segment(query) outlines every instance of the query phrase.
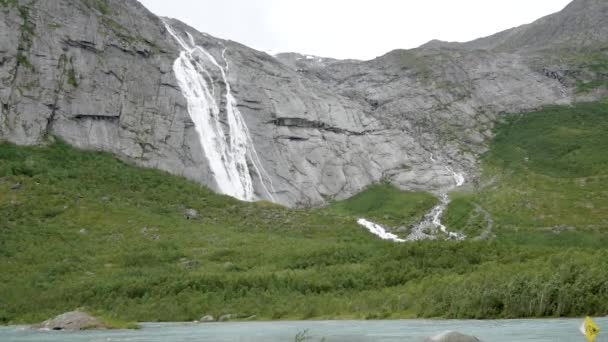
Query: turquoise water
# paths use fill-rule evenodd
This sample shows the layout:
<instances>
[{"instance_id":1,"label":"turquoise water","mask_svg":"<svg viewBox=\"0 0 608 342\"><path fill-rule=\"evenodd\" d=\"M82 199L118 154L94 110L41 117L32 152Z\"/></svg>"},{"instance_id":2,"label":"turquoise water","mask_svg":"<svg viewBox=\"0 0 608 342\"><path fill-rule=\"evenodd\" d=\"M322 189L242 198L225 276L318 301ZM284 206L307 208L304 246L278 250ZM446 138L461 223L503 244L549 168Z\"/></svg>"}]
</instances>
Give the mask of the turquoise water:
<instances>
[{"instance_id":1,"label":"turquoise water","mask_svg":"<svg viewBox=\"0 0 608 342\"><path fill-rule=\"evenodd\" d=\"M248 322L196 324L192 323L147 323L139 330L68 332L44 332L16 327L0 327L0 341L36 341L77 342L142 341L159 342L196 341L200 342L215 341L271 342L276 341L294 341L296 334L306 331L307 342L315 342L325 338L325 342L355 342L380 341L421 342L425 337L449 330L454 330L478 336L485 342L516 342L520 341L551 342L561 341L568 342L586 341L578 329L582 319L544 319L542 320L489 320L485 321L465 320L432 321L424 320L364 321L304 321L282 322ZM603 330L596 342L608 342L608 318L594 319Z\"/></svg>"}]
</instances>

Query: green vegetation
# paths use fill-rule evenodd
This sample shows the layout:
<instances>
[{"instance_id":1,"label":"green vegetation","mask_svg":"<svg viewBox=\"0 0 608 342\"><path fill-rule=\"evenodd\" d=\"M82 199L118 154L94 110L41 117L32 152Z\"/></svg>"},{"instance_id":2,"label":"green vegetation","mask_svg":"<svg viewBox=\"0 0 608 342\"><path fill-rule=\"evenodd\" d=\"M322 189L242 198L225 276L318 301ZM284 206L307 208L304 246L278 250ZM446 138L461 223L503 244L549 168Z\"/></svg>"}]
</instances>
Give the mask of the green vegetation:
<instances>
[{"instance_id":1,"label":"green vegetation","mask_svg":"<svg viewBox=\"0 0 608 342\"><path fill-rule=\"evenodd\" d=\"M16 6L20 17L22 19L22 23L20 27L20 37L17 58L17 66L22 66L34 71L34 67L28 58L29 52L33 43L33 39L35 35L35 25L31 19L30 10L28 6L18 6L18 3L14 3L9 1L4 3L11 7Z\"/></svg>"},{"instance_id":2,"label":"green vegetation","mask_svg":"<svg viewBox=\"0 0 608 342\"><path fill-rule=\"evenodd\" d=\"M26 55L20 53L20 54L17 55L17 60L18 64L25 67L29 69L33 69L33 66Z\"/></svg>"},{"instance_id":3,"label":"green vegetation","mask_svg":"<svg viewBox=\"0 0 608 342\"><path fill-rule=\"evenodd\" d=\"M496 140L483 160L482 188L479 192L455 194L445 219L451 228L479 232L487 228L486 212L492 220L495 239L461 242L441 241L399 244L378 240L354 222L360 215L395 225L408 224L418 219L436 201L426 194L401 193L385 185L374 186L358 196L320 209L292 210L265 202L247 204L212 192L192 182L157 171L132 167L103 153L79 151L60 143L45 147L18 147L8 144L0 145L0 282L0 323L35 322L80 307L109 318L125 321L190 321L207 314L256 315L257 319L455 317L466 318L496 318L597 315L608 314L608 224L606 168L606 103L549 108L541 112L511 117L496 128ZM183 214L188 207L200 211L201 219L187 220Z\"/></svg>"},{"instance_id":4,"label":"green vegetation","mask_svg":"<svg viewBox=\"0 0 608 342\"><path fill-rule=\"evenodd\" d=\"M426 279L420 285L420 297L429 299L419 303L421 314L426 316L445 315L457 317L490 317L500 314L508 317L553 316L605 309L606 294L608 290L608 274L605 260L608 243L608 153L608 137L605 133L608 128L608 103L590 103L567 107L550 107L538 112L511 116L496 127L496 137L489 152L483 157L482 189L475 193L455 194L443 220L452 228L476 235L488 226L486 214L490 217L493 230L499 241L515 243L522 248L537 249L544 257L524 263L530 266L489 264L470 274ZM486 276L491 272L493 277Z\"/></svg>"},{"instance_id":5,"label":"green vegetation","mask_svg":"<svg viewBox=\"0 0 608 342\"><path fill-rule=\"evenodd\" d=\"M479 192L472 194L457 194L447 213L446 221L450 227L458 229L473 228L480 223L478 219L466 224L476 204L490 212L497 226L515 230L535 229L546 230L569 230L600 231L608 225L608 142L608 104L604 103L579 104L573 107L550 107L539 112L511 116L496 128L496 136L491 149L483 158L484 175L482 181L485 185Z\"/></svg>"},{"instance_id":6,"label":"green vegetation","mask_svg":"<svg viewBox=\"0 0 608 342\"><path fill-rule=\"evenodd\" d=\"M84 5L91 9L94 9L98 11L101 15L106 16L111 15L112 13L111 7L107 1L108 0L83 0Z\"/></svg>"},{"instance_id":7,"label":"green vegetation","mask_svg":"<svg viewBox=\"0 0 608 342\"><path fill-rule=\"evenodd\" d=\"M69 67L67 70L67 83L73 87L78 87L78 82L76 73L73 62L73 57L70 57L69 62Z\"/></svg>"},{"instance_id":8,"label":"green vegetation","mask_svg":"<svg viewBox=\"0 0 608 342\"><path fill-rule=\"evenodd\" d=\"M18 5L18 0L0 0L0 7L8 8L9 7L14 7Z\"/></svg>"},{"instance_id":9,"label":"green vegetation","mask_svg":"<svg viewBox=\"0 0 608 342\"><path fill-rule=\"evenodd\" d=\"M577 89L576 88L577 93L587 93L599 88L604 88L608 89L608 80L600 80L582 81L578 80L576 85Z\"/></svg>"},{"instance_id":10,"label":"green vegetation","mask_svg":"<svg viewBox=\"0 0 608 342\"><path fill-rule=\"evenodd\" d=\"M437 56L423 55L419 50L414 49L410 50L398 50L391 53L397 54L400 64L402 69L410 69L414 71L417 75L421 82L425 83L429 82L433 74L432 65L429 61L429 59L433 59Z\"/></svg>"},{"instance_id":11,"label":"green vegetation","mask_svg":"<svg viewBox=\"0 0 608 342\"><path fill-rule=\"evenodd\" d=\"M608 74L608 48L599 46L594 50L575 51L567 49L560 52L553 51L549 54L543 56L543 65L550 64L558 65L562 68L566 67L567 72L565 78L574 81L576 88L576 92L580 94L587 93L600 88L608 89L608 79L606 75Z\"/></svg>"},{"instance_id":12,"label":"green vegetation","mask_svg":"<svg viewBox=\"0 0 608 342\"><path fill-rule=\"evenodd\" d=\"M333 203L330 206L329 211L339 214L351 215L356 216L358 215L372 220L376 222L394 227L405 226L409 226L421 221L424 214L434 206L438 201L435 197L427 193L418 193L402 192L387 184L382 184L373 186L347 200Z\"/></svg>"},{"instance_id":13,"label":"green vegetation","mask_svg":"<svg viewBox=\"0 0 608 342\"><path fill-rule=\"evenodd\" d=\"M102 25L100 34L105 37L113 36L124 48L146 54L146 53L155 54L160 53L161 48L130 28L121 23L119 12L121 8L113 10L111 4L106 0L81 0L88 13L91 9L98 14L98 18Z\"/></svg>"},{"instance_id":14,"label":"green vegetation","mask_svg":"<svg viewBox=\"0 0 608 342\"><path fill-rule=\"evenodd\" d=\"M211 192L194 183L156 171L134 168L114 159L107 154L77 151L63 144L46 147L21 147L5 144L0 146L0 262L3 270L0 276L0 322L34 322L79 307L127 320L147 321L166 320L193 320L206 313L218 316L225 313L254 314L266 319L356 316L377 316L391 314L395 310L385 307L385 283L392 284L399 280L390 274L378 274L373 270L384 263L384 252L397 248L393 244L377 240L355 223L355 217L325 209L309 210L291 210L267 203L244 203ZM186 220L182 214L187 207L197 209L202 215L201 220ZM12 190L13 184L22 184L18 189ZM406 217L423 213L403 213Z\"/></svg>"},{"instance_id":15,"label":"green vegetation","mask_svg":"<svg viewBox=\"0 0 608 342\"><path fill-rule=\"evenodd\" d=\"M107 0L96 0L95 3L96 8L104 15L111 15L112 13L110 6L107 2Z\"/></svg>"},{"instance_id":16,"label":"green vegetation","mask_svg":"<svg viewBox=\"0 0 608 342\"><path fill-rule=\"evenodd\" d=\"M138 323L133 321L127 321L117 318L111 314L109 315L102 311L97 311L89 313L100 321L105 328L110 329L139 329L140 327Z\"/></svg>"},{"instance_id":17,"label":"green vegetation","mask_svg":"<svg viewBox=\"0 0 608 342\"><path fill-rule=\"evenodd\" d=\"M594 75L591 79L583 80L577 80L577 93L584 93L592 91L592 90L601 88L608 89L608 66L608 54L605 49L604 51L586 54L577 58L576 62L580 65L582 69Z\"/></svg>"},{"instance_id":18,"label":"green vegetation","mask_svg":"<svg viewBox=\"0 0 608 342\"><path fill-rule=\"evenodd\" d=\"M593 52L588 51L582 54L578 53L571 54L565 58L573 64L576 64L580 66L584 69L596 72L604 72L608 71L608 54L605 49L601 49L601 50Z\"/></svg>"}]
</instances>

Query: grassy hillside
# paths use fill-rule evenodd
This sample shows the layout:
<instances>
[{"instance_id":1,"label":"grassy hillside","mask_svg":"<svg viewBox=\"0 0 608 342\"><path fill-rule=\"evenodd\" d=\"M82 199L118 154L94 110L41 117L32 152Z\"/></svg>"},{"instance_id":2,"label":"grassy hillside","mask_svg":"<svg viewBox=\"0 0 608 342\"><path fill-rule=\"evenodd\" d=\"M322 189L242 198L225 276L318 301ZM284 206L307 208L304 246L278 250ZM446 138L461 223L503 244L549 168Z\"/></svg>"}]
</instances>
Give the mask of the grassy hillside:
<instances>
[{"instance_id":1,"label":"grassy hillside","mask_svg":"<svg viewBox=\"0 0 608 342\"><path fill-rule=\"evenodd\" d=\"M539 112L512 116L497 127L497 133L491 149L483 158L482 190L472 194L455 194L455 198L447 213L446 220L452 228L471 228L482 223L470 217L476 215L473 204L478 204L490 213L498 229L503 228L503 234L532 229L539 231L565 231L604 232L608 225L608 103L580 104L574 107L551 107Z\"/></svg>"},{"instance_id":2,"label":"grassy hillside","mask_svg":"<svg viewBox=\"0 0 608 342\"><path fill-rule=\"evenodd\" d=\"M378 184L370 187L364 191L346 200L332 203L329 207L327 211L332 213L358 217L364 217L373 221L379 223L393 227L406 226L410 226L421 221L422 217L421 213L424 213L437 204L438 199L426 193L416 193L399 191L390 185L386 184Z\"/></svg>"},{"instance_id":3,"label":"grassy hillside","mask_svg":"<svg viewBox=\"0 0 608 342\"><path fill-rule=\"evenodd\" d=\"M219 315L229 313L265 319L439 317L521 317L599 315L608 314L608 253L606 241L606 184L604 175L606 136L601 134L607 123L605 103L568 108L555 108L529 116L515 117L497 128L497 139L484 160L483 190L473 194L458 194L446 218L453 228L482 231L487 223L477 208L481 207L493 219L495 240L456 242L444 241L398 244L377 240L354 222L361 215L394 225L406 225L416 221L437 201L428 194L399 192L385 185L376 186L349 200L316 210L291 210L267 203L245 203L213 193L192 182L156 171L130 167L106 154L78 151L60 143L47 147L19 147L0 143L0 323L36 322L78 306L114 319L141 321L176 321L197 319L206 314ZM187 220L182 213L190 207L202 213L199 220ZM577 145L574 150L564 137L572 136Z\"/></svg>"},{"instance_id":4,"label":"grassy hillside","mask_svg":"<svg viewBox=\"0 0 608 342\"><path fill-rule=\"evenodd\" d=\"M348 205L322 210L291 210L267 203L245 203L213 193L195 183L157 171L131 167L103 153L81 152L61 143L47 147L19 147L4 143L0 148L0 264L0 322L39 321L60 312L82 306L107 316L133 320L193 320L207 313L216 314L234 313L268 319L374 314L385 305L381 295L387 281L384 276L375 274L369 258L380 257L383 250L395 247L376 239L356 224ZM385 199L386 209L375 208L375 215L401 215L411 222L419 219L436 201L430 194L403 193L386 186L379 186L358 197L359 202L375 201L379 190L390 198ZM183 216L186 208L194 208L202 214L199 220L188 220ZM391 210L396 199L404 204L402 212ZM356 298L365 291L372 291L367 295ZM364 308L360 314L353 306Z\"/></svg>"}]
</instances>

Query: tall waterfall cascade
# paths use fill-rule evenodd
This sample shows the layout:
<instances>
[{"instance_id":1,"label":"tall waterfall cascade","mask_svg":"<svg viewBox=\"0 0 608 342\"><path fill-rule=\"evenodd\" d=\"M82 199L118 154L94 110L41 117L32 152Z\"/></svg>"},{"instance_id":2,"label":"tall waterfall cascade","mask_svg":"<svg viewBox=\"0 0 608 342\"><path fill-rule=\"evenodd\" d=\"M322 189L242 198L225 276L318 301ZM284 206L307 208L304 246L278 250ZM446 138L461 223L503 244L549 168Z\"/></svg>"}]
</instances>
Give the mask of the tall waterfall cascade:
<instances>
[{"instance_id":1,"label":"tall waterfall cascade","mask_svg":"<svg viewBox=\"0 0 608 342\"><path fill-rule=\"evenodd\" d=\"M229 66L226 57L226 48L222 51L223 66L206 50L202 46L196 45L193 37L187 32L187 40L183 39L169 24L165 22L167 30L180 46L182 50L173 65L173 70L179 86L187 102L189 114L194 124L202 149L209 164L209 168L213 176L219 192L246 201L254 201L265 195L267 199L274 201L272 183L259 158L245 122L237 106L237 102L231 91L231 87L228 78ZM222 78L225 94L216 94L222 88L215 85L212 76L212 72L219 73ZM262 194L256 194L252 175L256 175L259 180ZM225 101L217 101L217 95L223 95Z\"/></svg>"}]
</instances>

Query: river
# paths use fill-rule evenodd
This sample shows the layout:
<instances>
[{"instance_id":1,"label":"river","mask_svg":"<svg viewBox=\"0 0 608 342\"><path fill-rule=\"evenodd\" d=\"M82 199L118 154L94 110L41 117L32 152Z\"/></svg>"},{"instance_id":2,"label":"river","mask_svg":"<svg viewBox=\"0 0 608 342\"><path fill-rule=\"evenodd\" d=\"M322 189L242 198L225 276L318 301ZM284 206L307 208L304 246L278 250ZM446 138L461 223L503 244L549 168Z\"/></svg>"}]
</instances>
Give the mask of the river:
<instances>
[{"instance_id":1,"label":"river","mask_svg":"<svg viewBox=\"0 0 608 342\"><path fill-rule=\"evenodd\" d=\"M12 326L0 327L0 341L28 341L76 342L87 341L100 342L117 341L176 342L180 341L217 342L232 341L255 342L294 341L298 333L308 342L324 341L329 342L356 342L379 341L422 342L425 337L449 330L453 330L477 336L486 342L514 342L523 341L546 342L586 342L578 328L583 319L539 319L537 320L486 320L482 321L468 320L397 320L375 321L298 321L211 323L198 324L190 323L144 323L139 330L86 331L82 332L66 332L56 331L44 332ZM608 342L608 318L594 319L603 330L596 342Z\"/></svg>"}]
</instances>

